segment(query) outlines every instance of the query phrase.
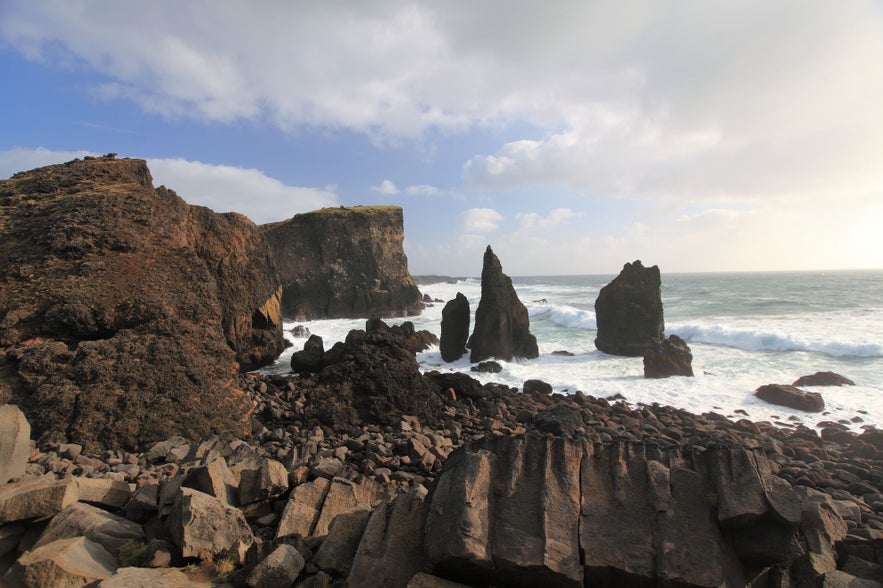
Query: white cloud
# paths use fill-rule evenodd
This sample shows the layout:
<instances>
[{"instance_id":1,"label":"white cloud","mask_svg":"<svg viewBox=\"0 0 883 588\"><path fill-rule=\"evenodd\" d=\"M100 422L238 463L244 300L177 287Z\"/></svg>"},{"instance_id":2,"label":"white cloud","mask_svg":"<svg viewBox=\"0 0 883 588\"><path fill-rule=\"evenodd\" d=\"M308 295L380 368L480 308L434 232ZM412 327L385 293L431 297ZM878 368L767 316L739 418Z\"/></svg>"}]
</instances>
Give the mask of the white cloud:
<instances>
[{"instance_id":1,"label":"white cloud","mask_svg":"<svg viewBox=\"0 0 883 588\"><path fill-rule=\"evenodd\" d=\"M430 185L424 184L419 185L409 185L405 190L406 193L410 195L427 196L434 196L440 194L441 192L437 187Z\"/></svg>"},{"instance_id":2,"label":"white cloud","mask_svg":"<svg viewBox=\"0 0 883 588\"><path fill-rule=\"evenodd\" d=\"M467 233L485 233L494 231L498 229L503 217L500 213L493 209L487 208L470 208L461 213L459 217L461 230Z\"/></svg>"},{"instance_id":3,"label":"white cloud","mask_svg":"<svg viewBox=\"0 0 883 588\"><path fill-rule=\"evenodd\" d=\"M581 215L569 208L557 208L550 211L548 215L544 217L537 213L517 213L515 217L521 221L521 229L527 231L539 231L555 227L567 222L568 220Z\"/></svg>"},{"instance_id":4,"label":"white cloud","mask_svg":"<svg viewBox=\"0 0 883 588\"><path fill-rule=\"evenodd\" d=\"M310 211L327 206L335 206L338 202L336 194L326 189L290 186L257 170L223 165L216 165L181 159L154 158L146 160L156 186L163 185L174 190L188 203L206 206L218 212L240 212L259 224L286 219L297 213ZM0 152L0 176L7 177L16 172L66 161L87 155L96 155L85 151L54 151L43 148L30 149L16 148Z\"/></svg>"},{"instance_id":5,"label":"white cloud","mask_svg":"<svg viewBox=\"0 0 883 588\"><path fill-rule=\"evenodd\" d=\"M392 181L386 179L382 181L380 185L371 187L370 190L381 194L388 195L395 195L399 193L399 190Z\"/></svg>"}]
</instances>

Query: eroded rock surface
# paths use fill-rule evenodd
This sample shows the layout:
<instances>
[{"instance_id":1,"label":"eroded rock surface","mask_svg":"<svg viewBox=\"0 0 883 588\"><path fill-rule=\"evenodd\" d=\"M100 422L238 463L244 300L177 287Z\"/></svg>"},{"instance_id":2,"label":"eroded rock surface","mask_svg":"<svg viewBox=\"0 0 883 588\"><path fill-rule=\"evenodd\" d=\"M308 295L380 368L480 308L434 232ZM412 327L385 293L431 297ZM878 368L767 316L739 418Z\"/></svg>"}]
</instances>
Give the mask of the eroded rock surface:
<instances>
[{"instance_id":1,"label":"eroded rock surface","mask_svg":"<svg viewBox=\"0 0 883 588\"><path fill-rule=\"evenodd\" d=\"M641 357L650 348L654 340L662 340L664 329L663 309L661 299L661 281L659 269L656 265L646 269L639 260L632 263L626 263L618 276L608 284L602 288L595 302L595 308L597 327L596 347L605 353L616 355Z\"/></svg>"}]
</instances>

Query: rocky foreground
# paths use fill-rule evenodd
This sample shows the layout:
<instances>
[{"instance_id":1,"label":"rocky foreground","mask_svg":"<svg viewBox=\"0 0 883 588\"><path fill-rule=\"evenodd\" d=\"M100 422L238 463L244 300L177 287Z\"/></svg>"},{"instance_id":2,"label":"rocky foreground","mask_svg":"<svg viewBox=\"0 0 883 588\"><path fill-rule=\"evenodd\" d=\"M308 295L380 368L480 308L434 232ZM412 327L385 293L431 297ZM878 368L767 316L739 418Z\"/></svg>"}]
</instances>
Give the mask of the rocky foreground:
<instances>
[{"instance_id":1,"label":"rocky foreground","mask_svg":"<svg viewBox=\"0 0 883 588\"><path fill-rule=\"evenodd\" d=\"M251 436L237 439L172 437L139 452L112 450L87 455L79 445L61 444L29 448L24 418L14 407L3 408L0 442L6 484L0 487L0 543L8 585L193 586L227 583L238 586L880 586L883 568L883 432L873 429L855 435L842 423L826 423L820 430L729 420L717 414L695 415L665 406L631 406L613 399L554 395L543 382L526 381L523 392L498 385L482 385L465 374L420 373L411 351L398 352L420 337L372 321L367 332L353 332L328 365L303 377L241 375L240 385L254 404Z\"/></svg>"}]
</instances>

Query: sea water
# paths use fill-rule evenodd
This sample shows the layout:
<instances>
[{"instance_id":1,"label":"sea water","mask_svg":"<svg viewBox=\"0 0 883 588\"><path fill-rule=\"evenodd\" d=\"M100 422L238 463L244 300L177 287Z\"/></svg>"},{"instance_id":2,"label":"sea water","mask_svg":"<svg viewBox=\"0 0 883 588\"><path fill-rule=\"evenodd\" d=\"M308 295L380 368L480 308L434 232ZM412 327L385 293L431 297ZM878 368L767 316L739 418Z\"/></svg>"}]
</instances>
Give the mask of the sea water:
<instances>
[{"instance_id":1,"label":"sea water","mask_svg":"<svg viewBox=\"0 0 883 588\"><path fill-rule=\"evenodd\" d=\"M824 421L841 421L858 431L871 424L883 428L883 271L662 274L662 295L666 335L675 334L687 341L692 350L694 377L674 377L657 380L643 378L643 359L606 355L595 348L596 325L593 305L601 288L613 279L613 275L512 278L517 294L528 310L531 330L538 342L540 357L532 360L499 361L504 370L496 374L472 373L467 355L455 363L444 363L437 346L417 355L422 370L463 371L483 382L498 382L520 388L525 380L534 378L549 382L556 392L568 394L579 391L599 398L619 395L632 405L659 403L699 413L711 411L736 419L766 420L784 424L800 423L813 427ZM826 404L825 413L809 413L765 403L754 396L754 390L767 383L790 384L800 376L831 370L854 380L857 386L804 388L822 394ZM421 292L441 301L426 308L421 316L388 320L391 325L411 320L417 329L427 329L439 336L443 303L461 292L468 298L473 316L481 295L480 280L472 278L422 285ZM326 348L343 339L351 328L364 328L365 320L320 320L301 323L323 339ZM294 338L289 331L296 323L285 323L286 336L295 344L267 372L286 373L292 351L302 348L305 338ZM568 351L572 356L557 355L554 351Z\"/></svg>"}]
</instances>

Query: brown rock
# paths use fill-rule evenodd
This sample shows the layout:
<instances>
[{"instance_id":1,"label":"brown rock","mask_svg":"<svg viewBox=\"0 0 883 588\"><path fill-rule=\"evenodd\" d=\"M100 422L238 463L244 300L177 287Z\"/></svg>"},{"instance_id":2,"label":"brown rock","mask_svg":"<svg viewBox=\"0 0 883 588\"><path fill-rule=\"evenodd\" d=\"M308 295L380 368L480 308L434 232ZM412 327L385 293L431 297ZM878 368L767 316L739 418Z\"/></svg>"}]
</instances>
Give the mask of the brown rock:
<instances>
[{"instance_id":1,"label":"brown rock","mask_svg":"<svg viewBox=\"0 0 883 588\"><path fill-rule=\"evenodd\" d=\"M676 335L670 335L667 339L660 341L655 339L644 354L644 378L664 378L672 376L682 376L693 377L691 350L685 341Z\"/></svg>"},{"instance_id":2,"label":"brown rock","mask_svg":"<svg viewBox=\"0 0 883 588\"><path fill-rule=\"evenodd\" d=\"M182 571L176 568L161 568L155 569L134 567L118 568L114 575L98 584L98 588L203 588L209 584L192 582Z\"/></svg>"},{"instance_id":3,"label":"brown rock","mask_svg":"<svg viewBox=\"0 0 883 588\"><path fill-rule=\"evenodd\" d=\"M853 381L839 374L829 371L820 371L810 375L799 377L792 385L797 387L804 386L831 386L856 385Z\"/></svg>"},{"instance_id":4,"label":"brown rock","mask_svg":"<svg viewBox=\"0 0 883 588\"><path fill-rule=\"evenodd\" d=\"M241 511L229 506L213 496L188 488L181 487L172 512L166 524L172 537L184 557L196 557L202 559L211 559L230 554L239 562L243 561L246 550L254 541L254 536Z\"/></svg>"},{"instance_id":5,"label":"brown rock","mask_svg":"<svg viewBox=\"0 0 883 588\"><path fill-rule=\"evenodd\" d=\"M321 513L322 505L329 490L331 482L324 478L318 478L310 482L296 486L292 491L284 510L277 529L276 536L278 538L297 534L305 538L311 536Z\"/></svg>"},{"instance_id":6,"label":"brown rock","mask_svg":"<svg viewBox=\"0 0 883 588\"><path fill-rule=\"evenodd\" d=\"M79 500L83 502L94 504L113 509L119 509L124 507L128 502L132 495L132 491L127 483L121 481L108 479L77 477L76 480L78 491Z\"/></svg>"},{"instance_id":7,"label":"brown rock","mask_svg":"<svg viewBox=\"0 0 883 588\"><path fill-rule=\"evenodd\" d=\"M30 425L21 410L15 405L7 404L0 406L0 484L4 484L11 479L21 477L25 472L28 460L30 448Z\"/></svg>"},{"instance_id":8,"label":"brown rock","mask_svg":"<svg viewBox=\"0 0 883 588\"><path fill-rule=\"evenodd\" d=\"M529 331L529 317L526 309L518 298L510 278L504 274L499 260L488 245L484 255L481 282L481 298L475 314L475 327L470 341L471 349L470 359L472 363L492 358L508 360L515 358L536 358L539 354L536 339Z\"/></svg>"},{"instance_id":9,"label":"brown rock","mask_svg":"<svg viewBox=\"0 0 883 588\"><path fill-rule=\"evenodd\" d=\"M821 412L825 406L824 401L821 395L817 393L803 391L793 386L774 384L770 384L759 387L755 392L755 395L762 400L769 403L788 407L809 412Z\"/></svg>"},{"instance_id":10,"label":"brown rock","mask_svg":"<svg viewBox=\"0 0 883 588\"><path fill-rule=\"evenodd\" d=\"M3 578L7 585L28 588L83 586L110 578L117 569L116 561L104 548L84 537L78 537L55 541L22 555L12 566Z\"/></svg>"},{"instance_id":11,"label":"brown rock","mask_svg":"<svg viewBox=\"0 0 883 588\"><path fill-rule=\"evenodd\" d=\"M140 525L98 508L82 503L78 503L64 509L52 519L33 547L37 548L58 540L83 536L105 548L114 557L118 556L122 545L129 541L144 542L145 534Z\"/></svg>"},{"instance_id":12,"label":"brown rock","mask_svg":"<svg viewBox=\"0 0 883 588\"><path fill-rule=\"evenodd\" d=\"M298 320L333 318L381 316L403 316L419 313L422 306L420 293L408 270L403 248L403 213L399 206L360 206L349 208L327 208L295 216L289 220L262 226L273 252L283 285L282 312L285 316Z\"/></svg>"},{"instance_id":13,"label":"brown rock","mask_svg":"<svg viewBox=\"0 0 883 588\"><path fill-rule=\"evenodd\" d=\"M234 379L238 369L250 369L273 360L283 348L278 300L281 295L269 248L256 226L240 214L216 214L205 208L189 206L169 189L154 189L144 160L92 158L20 173L0 183L2 237L0 289L0 341L7 353L0 363L0 399L17 401L29 420L39 442L76 442L91 450L110 447L140 448L171 432L197 437L212 431L227 435L246 435L250 405Z\"/></svg>"},{"instance_id":14,"label":"brown rock","mask_svg":"<svg viewBox=\"0 0 883 588\"><path fill-rule=\"evenodd\" d=\"M305 563L303 556L292 546L284 543L277 546L267 557L254 567L245 580L245 585L250 588L289 588L300 574L304 567Z\"/></svg>"},{"instance_id":15,"label":"brown rock","mask_svg":"<svg viewBox=\"0 0 883 588\"><path fill-rule=\"evenodd\" d=\"M661 281L659 269L656 265L645 269L639 260L632 263L626 263L618 276L608 284L602 288L595 302L597 329L596 347L602 352L614 355L633 356L643 356L654 340L662 340L664 329L663 309L661 299Z\"/></svg>"},{"instance_id":16,"label":"brown rock","mask_svg":"<svg viewBox=\"0 0 883 588\"><path fill-rule=\"evenodd\" d=\"M0 486L0 523L4 523L21 520L50 517L55 515L65 508L77 502L78 498L77 483L71 478L56 480L52 477L40 477L38 478L28 478L21 481Z\"/></svg>"}]
</instances>

